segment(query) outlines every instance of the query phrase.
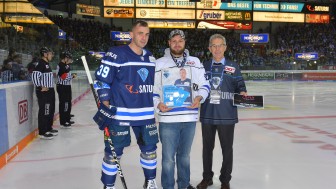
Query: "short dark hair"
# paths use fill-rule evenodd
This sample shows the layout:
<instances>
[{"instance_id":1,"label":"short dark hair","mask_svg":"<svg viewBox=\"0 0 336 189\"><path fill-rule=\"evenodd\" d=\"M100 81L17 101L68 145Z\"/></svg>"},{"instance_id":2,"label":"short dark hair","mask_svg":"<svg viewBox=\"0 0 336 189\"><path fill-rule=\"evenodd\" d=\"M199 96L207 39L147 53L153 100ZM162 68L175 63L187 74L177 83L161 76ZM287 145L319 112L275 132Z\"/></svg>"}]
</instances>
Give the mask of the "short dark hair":
<instances>
[{"instance_id":1,"label":"short dark hair","mask_svg":"<svg viewBox=\"0 0 336 189\"><path fill-rule=\"evenodd\" d=\"M138 26L147 27L148 27L148 23L147 22L142 20L140 20L136 21L134 24L133 22L132 29L133 30L136 26L140 25Z\"/></svg>"}]
</instances>

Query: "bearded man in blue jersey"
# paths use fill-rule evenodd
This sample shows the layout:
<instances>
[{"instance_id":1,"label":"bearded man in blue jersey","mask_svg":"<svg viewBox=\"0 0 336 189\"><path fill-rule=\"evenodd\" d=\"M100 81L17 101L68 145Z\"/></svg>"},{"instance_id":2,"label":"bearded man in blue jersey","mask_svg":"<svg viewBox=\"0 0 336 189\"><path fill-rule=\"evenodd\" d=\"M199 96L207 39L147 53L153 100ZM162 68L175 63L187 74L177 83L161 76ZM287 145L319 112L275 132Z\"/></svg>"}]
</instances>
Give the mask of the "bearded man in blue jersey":
<instances>
[{"instance_id":1,"label":"bearded man in blue jersey","mask_svg":"<svg viewBox=\"0 0 336 189\"><path fill-rule=\"evenodd\" d=\"M114 47L110 48L103 58L99 67L95 72L96 80L94 86L98 93L99 99L101 103L100 108L105 111L98 111L94 118L102 131L107 126L115 149L116 154L120 160L124 147L129 146L131 141L130 131L131 126L136 137L138 145L141 151L140 158L140 163L144 171L145 179L144 189L156 189L157 185L155 180L156 176L157 157L156 153L158 138L157 129L154 116L153 95L153 91L155 67L155 59L151 53L144 48L148 41L149 37L149 28L147 22L142 21L138 21L133 24L130 34L133 41L128 45ZM105 141L105 155L103 160L101 181L104 183L104 189L115 189L115 183L118 166L111 154L111 149L106 139Z\"/></svg>"}]
</instances>

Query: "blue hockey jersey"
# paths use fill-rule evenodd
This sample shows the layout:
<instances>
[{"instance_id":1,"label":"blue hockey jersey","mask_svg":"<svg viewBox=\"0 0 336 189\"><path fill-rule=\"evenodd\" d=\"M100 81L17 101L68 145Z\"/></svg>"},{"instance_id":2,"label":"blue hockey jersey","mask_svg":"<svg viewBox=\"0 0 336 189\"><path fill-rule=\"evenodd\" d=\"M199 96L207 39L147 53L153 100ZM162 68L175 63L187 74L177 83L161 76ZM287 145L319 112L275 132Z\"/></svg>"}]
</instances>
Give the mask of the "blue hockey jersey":
<instances>
[{"instance_id":1,"label":"blue hockey jersey","mask_svg":"<svg viewBox=\"0 0 336 189\"><path fill-rule=\"evenodd\" d=\"M153 91L155 68L155 59L149 51L143 49L143 54L139 55L133 52L129 46L125 44L125 46L114 47L110 48L103 58L99 67L95 73L96 79L95 83L99 86L97 92L98 92L100 101L109 101L111 105L116 107L117 111L114 119L113 120L113 124L123 126L137 126L151 124L155 123L154 115L153 96Z\"/></svg>"},{"instance_id":2,"label":"blue hockey jersey","mask_svg":"<svg viewBox=\"0 0 336 189\"><path fill-rule=\"evenodd\" d=\"M207 98L201 106L200 116L200 120L203 124L224 125L230 125L234 124L238 122L238 116L237 107L233 105L233 97L235 93L246 92L246 87L245 82L242 76L240 69L236 63L228 60L225 60L224 64L216 66L212 64L212 60L208 60L203 63L205 70L206 70L205 74L206 78L210 81L211 85L211 90L221 90L221 95L220 104L214 104L210 103L210 98Z\"/></svg>"}]
</instances>

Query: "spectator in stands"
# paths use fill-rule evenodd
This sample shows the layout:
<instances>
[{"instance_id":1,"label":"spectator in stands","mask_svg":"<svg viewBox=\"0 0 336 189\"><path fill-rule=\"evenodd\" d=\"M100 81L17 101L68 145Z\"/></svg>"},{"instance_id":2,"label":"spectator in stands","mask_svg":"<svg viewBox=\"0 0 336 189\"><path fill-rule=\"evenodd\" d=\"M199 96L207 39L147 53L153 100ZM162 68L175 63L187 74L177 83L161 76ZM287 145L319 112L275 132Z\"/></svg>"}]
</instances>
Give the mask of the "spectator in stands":
<instances>
[{"instance_id":1,"label":"spectator in stands","mask_svg":"<svg viewBox=\"0 0 336 189\"><path fill-rule=\"evenodd\" d=\"M5 61L4 60L4 64L2 70L1 76L2 82L9 82L13 81L13 75L12 66L11 62Z\"/></svg>"}]
</instances>

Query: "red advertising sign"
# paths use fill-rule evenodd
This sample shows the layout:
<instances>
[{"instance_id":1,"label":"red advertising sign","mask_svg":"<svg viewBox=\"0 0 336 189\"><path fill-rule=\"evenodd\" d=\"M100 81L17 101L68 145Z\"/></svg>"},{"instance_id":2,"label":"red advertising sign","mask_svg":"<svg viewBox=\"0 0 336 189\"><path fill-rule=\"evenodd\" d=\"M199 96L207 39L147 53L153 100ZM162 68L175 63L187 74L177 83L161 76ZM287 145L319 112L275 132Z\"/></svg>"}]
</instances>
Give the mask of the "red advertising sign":
<instances>
[{"instance_id":1,"label":"red advertising sign","mask_svg":"<svg viewBox=\"0 0 336 189\"><path fill-rule=\"evenodd\" d=\"M306 23L329 23L330 21L330 15L326 14L306 14Z\"/></svg>"},{"instance_id":2,"label":"red advertising sign","mask_svg":"<svg viewBox=\"0 0 336 189\"><path fill-rule=\"evenodd\" d=\"M336 80L336 73L326 72L307 72L302 74L302 80L321 80L319 81L324 80Z\"/></svg>"},{"instance_id":3,"label":"red advertising sign","mask_svg":"<svg viewBox=\"0 0 336 189\"><path fill-rule=\"evenodd\" d=\"M198 24L197 28L200 29L226 29L243 30L251 30L252 28L252 24L251 22L247 22L243 23L242 22L226 21L200 21Z\"/></svg>"},{"instance_id":4,"label":"red advertising sign","mask_svg":"<svg viewBox=\"0 0 336 189\"><path fill-rule=\"evenodd\" d=\"M28 120L28 101L26 100L22 100L24 101L20 101L18 104L18 110L19 122L20 124Z\"/></svg>"}]
</instances>

